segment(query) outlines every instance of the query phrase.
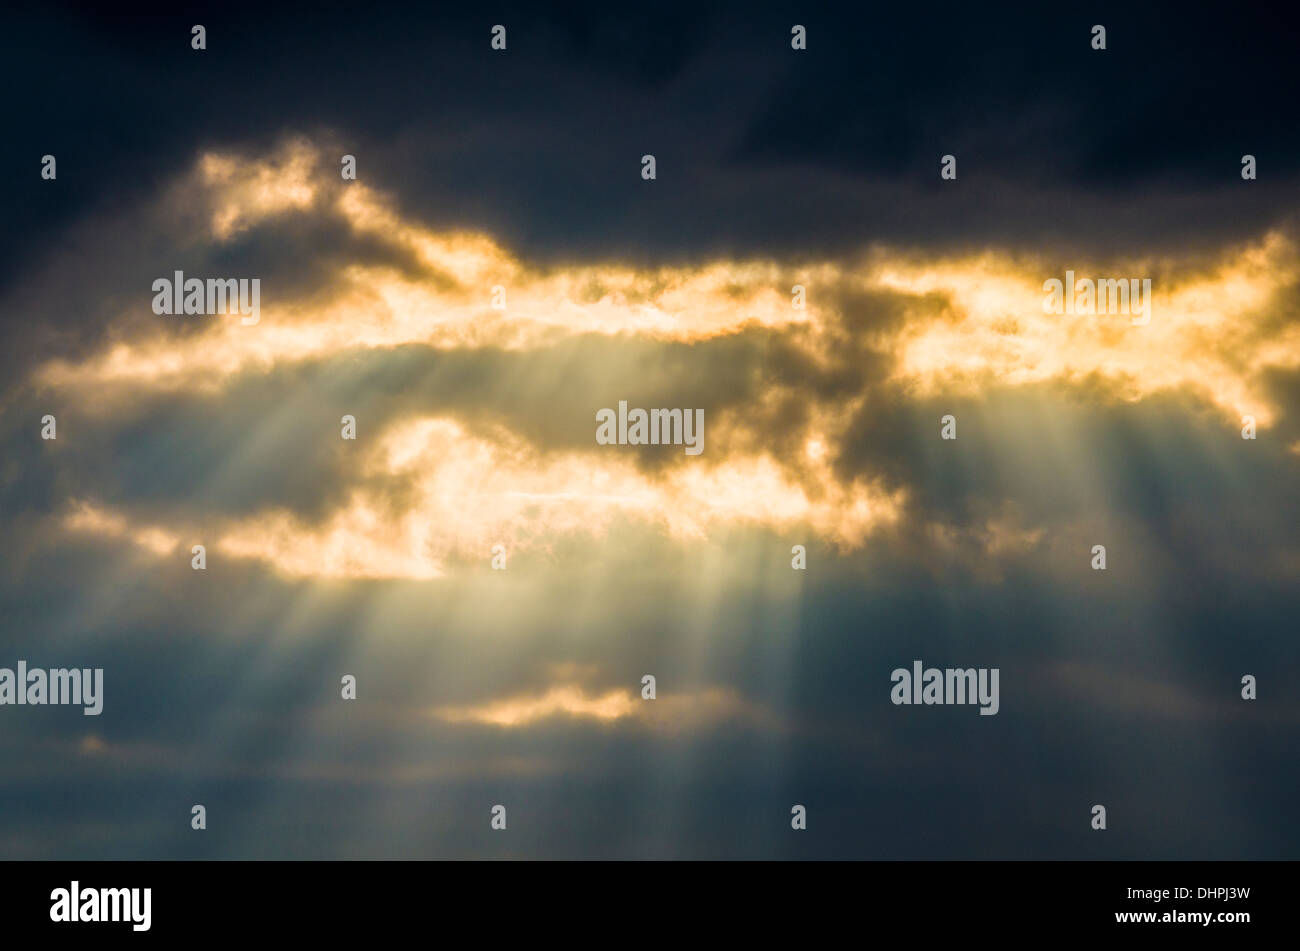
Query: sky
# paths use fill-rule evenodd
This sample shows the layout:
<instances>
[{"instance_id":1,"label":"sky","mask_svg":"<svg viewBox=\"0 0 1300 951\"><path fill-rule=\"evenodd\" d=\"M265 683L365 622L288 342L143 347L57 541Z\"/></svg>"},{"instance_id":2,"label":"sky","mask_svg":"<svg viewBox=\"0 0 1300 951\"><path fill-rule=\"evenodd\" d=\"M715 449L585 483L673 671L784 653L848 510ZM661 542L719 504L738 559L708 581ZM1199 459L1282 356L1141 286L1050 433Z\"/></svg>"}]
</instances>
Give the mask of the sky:
<instances>
[{"instance_id":1,"label":"sky","mask_svg":"<svg viewBox=\"0 0 1300 951\"><path fill-rule=\"evenodd\" d=\"M58 6L10 14L0 63L6 119L0 279L0 668L103 668L103 707L0 704L0 858L23 859L1295 859L1299 851L1300 652L1294 635L1300 565L1300 127L1294 14L1219 4L984 7L738 4L284 7L235 3L185 8ZM999 706L894 703L893 671L923 666L999 671ZM702 411L703 446L603 444L597 413L626 406ZM154 282L184 276L259 280L259 314L156 314ZM1150 281L1146 316L1047 306L1047 281Z\"/></svg>"}]
</instances>

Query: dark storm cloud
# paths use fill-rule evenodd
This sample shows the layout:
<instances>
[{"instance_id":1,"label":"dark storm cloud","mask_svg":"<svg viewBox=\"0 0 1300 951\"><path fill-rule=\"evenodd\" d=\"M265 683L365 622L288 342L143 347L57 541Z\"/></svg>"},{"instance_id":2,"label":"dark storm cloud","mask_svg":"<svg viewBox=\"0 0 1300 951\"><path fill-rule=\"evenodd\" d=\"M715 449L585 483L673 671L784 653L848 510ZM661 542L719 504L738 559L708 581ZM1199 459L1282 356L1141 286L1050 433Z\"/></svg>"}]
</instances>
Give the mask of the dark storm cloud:
<instances>
[{"instance_id":1,"label":"dark storm cloud","mask_svg":"<svg viewBox=\"0 0 1300 951\"><path fill-rule=\"evenodd\" d=\"M329 129L358 157L363 179L401 196L405 209L430 223L486 230L535 257L603 254L647 261L705 253L839 253L873 240L907 244L1057 244L1131 250L1254 235L1295 209L1299 115L1289 82L1296 29L1293 13L1211 4L1167 10L1100 5L1086 11L933 6L846 9L678 5L617 12L595 5L539 10L509 6L487 13L431 8L297 10L235 4L183 15L170 10L118 14L60 11L14 15L1 76L24 95L11 97L5 170L15 228L4 231L0 277L10 280L50 253L64 228L90 211L125 208L208 147L265 147L289 128L312 134ZM946 152L959 156L959 182L939 182L937 161ZM189 25L204 20L210 37L206 54L188 49ZM488 27L505 22L511 46L496 56L488 47ZM38 179L39 157L50 151L60 160L57 184ZM659 181L641 182L639 158L648 151L659 157ZM789 49L790 25L797 20L810 29L806 53ZM1258 156L1260 181L1239 180L1241 154ZM1088 48L1092 23L1108 26L1108 50Z\"/></svg>"},{"instance_id":2,"label":"dark storm cloud","mask_svg":"<svg viewBox=\"0 0 1300 951\"><path fill-rule=\"evenodd\" d=\"M1214 249L1293 215L1297 134L1291 15L1215 7L1004 12L924 6L831 11L697 5L616 12L600 6L449 13L422 8L291 12L243 4L183 14L24 13L13 18L1 67L12 107L5 163L13 223L0 232L6 350L0 440L0 662L105 667L105 711L0 707L0 856L25 858L470 857L1292 858L1300 845L1294 802L1300 661L1294 645L1300 375L1257 363L1246 339L1281 339L1295 320L1293 284L1240 332L1205 344L1271 400L1278 418L1251 443L1204 391L1186 384L1131 396L1100 375L1022 384L900 377L899 334L960 320L961 295L819 286L822 327L746 325L689 342L622 334L559 334L527 348L348 347L229 373L211 390L140 383L36 385L28 375L52 355L75 361L109 343L206 331L149 314L149 283L174 267L259 276L296 304L328 300L346 264L377 264L429 285L451 282L386 235L358 232L323 200L215 244L206 239L206 211L168 192L208 147L259 153L294 130L358 156L363 181L392 194L405 221L487 230L538 261L699 262L702 257L855 255L869 242L1103 254ZM685 541L631 517L512 554L506 573L478 560L434 581L291 579L255 558L224 558L212 540L224 521L284 508L319 526L364 487L400 511L411 499L410 473L363 473L353 451L401 422L447 415L484 440L508 433L544 460L572 452L596 461L594 410L618 401L707 407L710 447L764 454L813 492L801 454L819 413L845 411L850 422L827 456L840 485L875 479L906 493L898 518L846 552L802 525L737 524ZM1002 669L1001 713L889 703L889 672L914 661ZM552 688L626 693L637 712L611 718L556 712L508 727L438 713L543 697ZM81 497L127 517L123 536L67 533L59 519ZM154 524L176 531L176 549L158 555L129 536ZM626 447L639 472L666 479L680 460ZM939 154L960 155L956 189L936 180ZM510 836L489 833L487 808L509 804ZM209 25L208 53L188 50L189 23ZM510 51L490 53L487 28L509 24ZM1087 829L1094 801L1112 810L1106 836ZM809 25L809 53L789 50L790 23ZM809 832L790 835L789 808L808 804ZM57 183L36 178L43 152L59 154ZM1241 182L1238 158L1258 154L1262 180ZM342 413L358 416L357 447L337 438ZM1091 23L1108 25L1110 50L1087 50ZM641 153L659 156L660 180L638 180ZM190 570L189 545L212 545L206 572ZM210 831L191 833L188 808L207 804ZM41 442L36 420L56 412L60 439ZM1260 677L1260 701L1238 699L1246 673ZM958 416L960 439L937 439L943 414ZM1108 571L1088 567L1092 543L1108 545ZM809 571L791 571L791 545L808 546ZM340 699L341 674L358 676L359 700ZM645 672L659 678L655 704L638 698Z\"/></svg>"}]
</instances>

